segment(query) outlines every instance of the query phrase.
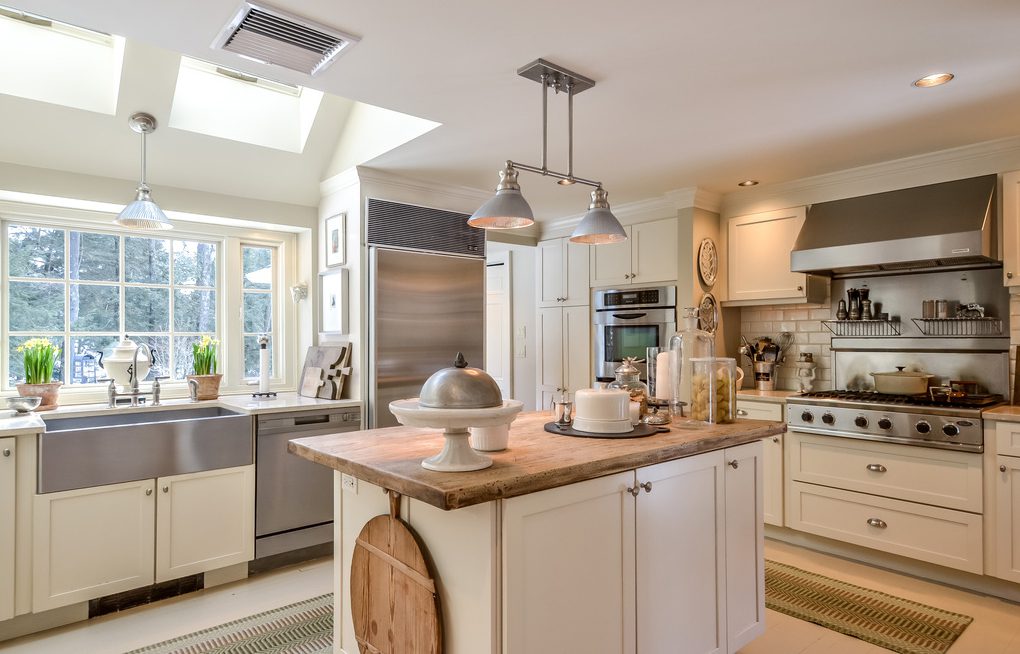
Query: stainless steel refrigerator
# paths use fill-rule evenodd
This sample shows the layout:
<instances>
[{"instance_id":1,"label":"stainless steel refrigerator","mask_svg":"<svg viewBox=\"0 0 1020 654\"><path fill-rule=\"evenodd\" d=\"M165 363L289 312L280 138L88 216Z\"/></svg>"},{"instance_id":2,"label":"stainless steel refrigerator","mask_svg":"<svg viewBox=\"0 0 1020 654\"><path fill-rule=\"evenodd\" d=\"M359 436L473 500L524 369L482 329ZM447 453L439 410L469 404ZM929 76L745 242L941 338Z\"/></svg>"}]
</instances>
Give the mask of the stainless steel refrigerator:
<instances>
[{"instance_id":1,"label":"stainless steel refrigerator","mask_svg":"<svg viewBox=\"0 0 1020 654\"><path fill-rule=\"evenodd\" d=\"M418 397L422 385L430 375L442 368L452 366L458 352L462 352L471 367L484 367L485 262L482 257L449 255L378 247L369 247L369 380L368 425L373 428L399 424L387 408L391 400Z\"/></svg>"}]
</instances>

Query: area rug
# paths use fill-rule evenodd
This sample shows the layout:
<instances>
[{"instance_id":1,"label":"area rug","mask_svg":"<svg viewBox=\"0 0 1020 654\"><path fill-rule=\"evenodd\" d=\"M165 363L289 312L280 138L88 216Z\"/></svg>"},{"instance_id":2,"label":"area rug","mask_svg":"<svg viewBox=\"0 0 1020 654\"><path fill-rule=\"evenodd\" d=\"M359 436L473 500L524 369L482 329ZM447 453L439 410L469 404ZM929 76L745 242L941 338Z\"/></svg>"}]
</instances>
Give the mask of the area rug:
<instances>
[{"instance_id":1,"label":"area rug","mask_svg":"<svg viewBox=\"0 0 1020 654\"><path fill-rule=\"evenodd\" d=\"M251 616L131 651L126 654L330 654L332 650L333 624L333 594L328 594Z\"/></svg>"},{"instance_id":2,"label":"area rug","mask_svg":"<svg viewBox=\"0 0 1020 654\"><path fill-rule=\"evenodd\" d=\"M972 621L972 617L947 611L802 570L792 566L766 560L765 585L766 607L902 654L941 654L946 652Z\"/></svg>"}]
</instances>

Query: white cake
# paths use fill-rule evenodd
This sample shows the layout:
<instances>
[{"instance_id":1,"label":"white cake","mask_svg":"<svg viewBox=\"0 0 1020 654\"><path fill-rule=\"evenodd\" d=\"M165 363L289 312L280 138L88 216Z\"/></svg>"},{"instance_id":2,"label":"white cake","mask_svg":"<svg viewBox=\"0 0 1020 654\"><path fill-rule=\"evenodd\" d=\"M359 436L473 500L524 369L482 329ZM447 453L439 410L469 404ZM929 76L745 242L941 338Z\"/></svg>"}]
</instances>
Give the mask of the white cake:
<instances>
[{"instance_id":1,"label":"white cake","mask_svg":"<svg viewBox=\"0 0 1020 654\"><path fill-rule=\"evenodd\" d=\"M576 392L574 398L575 414L572 426L575 430L595 433L624 433L632 430L629 412L630 396L628 392L620 389L581 389Z\"/></svg>"}]
</instances>

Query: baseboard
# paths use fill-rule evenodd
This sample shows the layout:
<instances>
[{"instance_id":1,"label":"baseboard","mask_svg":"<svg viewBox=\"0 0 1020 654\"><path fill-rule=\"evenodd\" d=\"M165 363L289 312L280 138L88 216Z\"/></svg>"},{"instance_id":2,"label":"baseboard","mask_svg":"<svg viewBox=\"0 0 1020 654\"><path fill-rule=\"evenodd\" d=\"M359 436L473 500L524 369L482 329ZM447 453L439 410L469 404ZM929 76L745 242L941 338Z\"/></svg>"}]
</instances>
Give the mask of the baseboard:
<instances>
[{"instance_id":1,"label":"baseboard","mask_svg":"<svg viewBox=\"0 0 1020 654\"><path fill-rule=\"evenodd\" d=\"M38 613L28 613L0 623L0 642L81 621L87 620L89 616L89 601L83 602Z\"/></svg>"}]
</instances>

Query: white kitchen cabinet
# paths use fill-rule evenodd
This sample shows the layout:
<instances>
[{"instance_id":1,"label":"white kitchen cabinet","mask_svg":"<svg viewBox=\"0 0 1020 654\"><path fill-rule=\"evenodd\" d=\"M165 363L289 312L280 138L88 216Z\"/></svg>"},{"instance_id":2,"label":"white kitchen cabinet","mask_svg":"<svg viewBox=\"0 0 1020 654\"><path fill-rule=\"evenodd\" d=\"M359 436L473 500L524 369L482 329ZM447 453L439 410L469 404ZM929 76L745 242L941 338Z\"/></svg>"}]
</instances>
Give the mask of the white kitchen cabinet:
<instances>
[{"instance_id":1,"label":"white kitchen cabinet","mask_svg":"<svg viewBox=\"0 0 1020 654\"><path fill-rule=\"evenodd\" d=\"M38 612L152 584L154 579L153 558L156 507L155 480L146 480L54 493L36 495L34 501L33 540L33 612Z\"/></svg>"},{"instance_id":2,"label":"white kitchen cabinet","mask_svg":"<svg viewBox=\"0 0 1020 654\"><path fill-rule=\"evenodd\" d=\"M734 652L765 632L764 577L764 535L762 486L763 464L763 448L758 442L724 450L725 514L725 551L726 581L725 585L727 642L727 651Z\"/></svg>"},{"instance_id":3,"label":"white kitchen cabinet","mask_svg":"<svg viewBox=\"0 0 1020 654\"><path fill-rule=\"evenodd\" d=\"M993 572L994 576L1007 580L1020 583L1020 457L1004 456L996 456L996 465L994 489L996 503L994 521L995 526L996 560Z\"/></svg>"},{"instance_id":4,"label":"white kitchen cabinet","mask_svg":"<svg viewBox=\"0 0 1020 654\"><path fill-rule=\"evenodd\" d=\"M735 217L729 220L727 229L728 293L727 302L750 304L820 303L826 299L828 281L818 276L792 272L790 268L790 255L806 216L806 207L794 207L787 209L764 212Z\"/></svg>"},{"instance_id":5,"label":"white kitchen cabinet","mask_svg":"<svg viewBox=\"0 0 1020 654\"><path fill-rule=\"evenodd\" d=\"M677 280L679 263L678 255L679 239L678 223L674 218L626 226L628 240L619 243L602 245L592 248L591 257L591 286L615 286L633 284L643 285Z\"/></svg>"},{"instance_id":6,"label":"white kitchen cabinet","mask_svg":"<svg viewBox=\"0 0 1020 654\"><path fill-rule=\"evenodd\" d=\"M566 391L572 393L592 385L590 366L591 320L588 306L539 308L538 313L537 340L537 406L539 410L549 409L551 398L557 394Z\"/></svg>"},{"instance_id":7,"label":"white kitchen cabinet","mask_svg":"<svg viewBox=\"0 0 1020 654\"><path fill-rule=\"evenodd\" d=\"M16 438L0 438L0 622L14 617L15 603L15 528L16 517L15 508L16 486Z\"/></svg>"},{"instance_id":8,"label":"white kitchen cabinet","mask_svg":"<svg viewBox=\"0 0 1020 654\"><path fill-rule=\"evenodd\" d=\"M155 576L158 582L216 569L250 560L254 557L254 466L244 466L161 478L157 480L158 494L156 520Z\"/></svg>"},{"instance_id":9,"label":"white kitchen cabinet","mask_svg":"<svg viewBox=\"0 0 1020 654\"><path fill-rule=\"evenodd\" d=\"M539 242L536 252L538 307L589 305L589 254L591 246L571 242L568 238L558 238Z\"/></svg>"},{"instance_id":10,"label":"white kitchen cabinet","mask_svg":"<svg viewBox=\"0 0 1020 654\"><path fill-rule=\"evenodd\" d=\"M1002 235L1003 279L1005 286L1013 286L1020 285L1020 170L1002 174Z\"/></svg>"},{"instance_id":11,"label":"white kitchen cabinet","mask_svg":"<svg viewBox=\"0 0 1020 654\"><path fill-rule=\"evenodd\" d=\"M784 433L763 438L763 496L764 522L777 526L784 526ZM786 404L742 399L738 395L737 404L737 416L743 418L784 422Z\"/></svg>"}]
</instances>

